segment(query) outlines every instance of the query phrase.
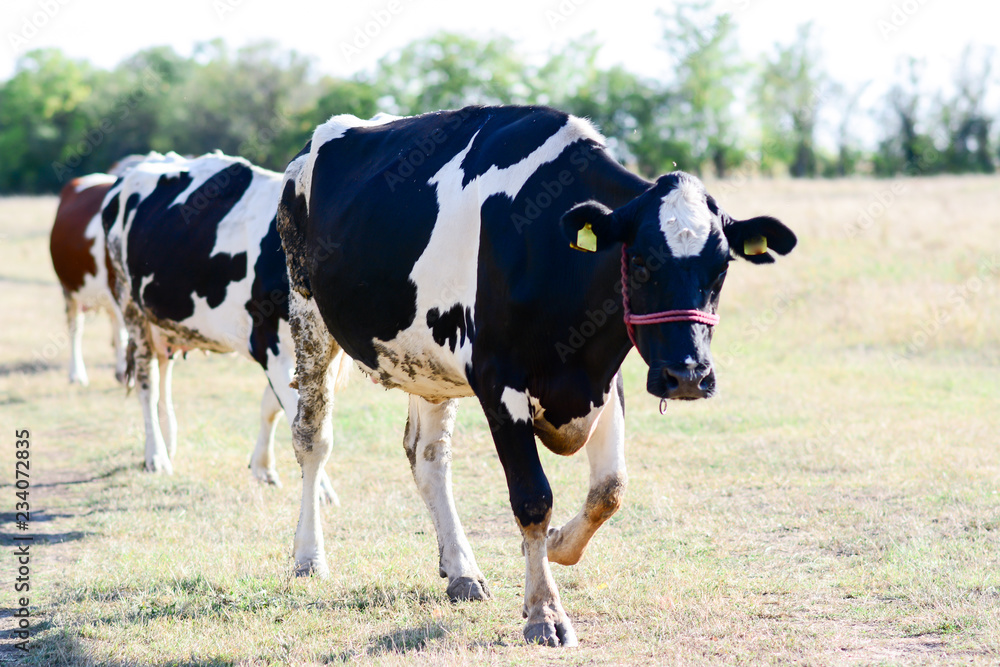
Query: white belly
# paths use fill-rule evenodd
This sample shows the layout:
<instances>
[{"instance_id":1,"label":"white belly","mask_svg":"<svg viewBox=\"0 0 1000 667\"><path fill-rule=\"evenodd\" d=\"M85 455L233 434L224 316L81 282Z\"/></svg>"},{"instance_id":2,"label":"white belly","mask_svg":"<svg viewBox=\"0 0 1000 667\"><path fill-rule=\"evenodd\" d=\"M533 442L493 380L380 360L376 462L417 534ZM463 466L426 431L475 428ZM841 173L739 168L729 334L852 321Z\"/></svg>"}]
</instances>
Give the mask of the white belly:
<instances>
[{"instance_id":1,"label":"white belly","mask_svg":"<svg viewBox=\"0 0 1000 667\"><path fill-rule=\"evenodd\" d=\"M412 326L390 341L373 341L378 357L378 368L372 369L358 363L378 383L388 388L399 388L432 401L472 396L473 392L466 378L466 364L471 361L472 345L468 340L460 341L454 353L449 347L439 345L434 339L429 328L422 323L427 320L418 316Z\"/></svg>"}]
</instances>

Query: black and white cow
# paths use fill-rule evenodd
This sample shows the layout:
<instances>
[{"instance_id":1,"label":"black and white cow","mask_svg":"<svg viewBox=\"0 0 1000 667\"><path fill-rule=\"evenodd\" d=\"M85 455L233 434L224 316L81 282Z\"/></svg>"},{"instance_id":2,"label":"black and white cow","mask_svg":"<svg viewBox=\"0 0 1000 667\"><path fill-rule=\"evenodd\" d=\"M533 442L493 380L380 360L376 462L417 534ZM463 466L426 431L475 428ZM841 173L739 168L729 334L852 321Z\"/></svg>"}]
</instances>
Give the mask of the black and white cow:
<instances>
[{"instance_id":1,"label":"black and white cow","mask_svg":"<svg viewBox=\"0 0 1000 667\"><path fill-rule=\"evenodd\" d=\"M561 603L548 563L576 564L596 530L620 507L625 489L624 410L620 366L634 343L649 366L647 391L663 399L696 399L715 394L715 378L709 346L726 268L736 256L758 264L775 261L766 246L784 255L796 245L794 233L772 217L735 220L722 210L696 177L678 171L649 182L627 171L607 154L603 137L586 121L545 107L473 108L398 119L337 116L316 129L311 141L288 167L277 218L292 281L291 325L296 344L300 401L292 435L304 478L303 503L295 540L295 559L299 574L327 571L314 480L330 452L330 365L342 349L378 382L411 394L404 444L418 488L433 517L440 550L440 571L453 598L485 598L489 594L457 516L450 483L450 441L458 397L476 396L487 414L523 543L526 566L524 635L529 642L572 646L577 638ZM553 496L539 460L535 437L553 452L567 456L585 447L590 463L590 490L582 510L561 528L549 527ZM593 253L570 248L593 244Z\"/></svg>"},{"instance_id":2,"label":"black and white cow","mask_svg":"<svg viewBox=\"0 0 1000 667\"><path fill-rule=\"evenodd\" d=\"M118 298L131 341L130 348L137 391L143 409L146 434L145 457L147 470L171 472L176 446L176 423L171 398L171 370L176 353L194 349L225 353L234 351L259 363L268 378L261 404L261 428L250 466L255 478L278 485L273 449L274 430L283 410L294 418L298 396L293 386L294 354L288 320L289 288L285 258L275 226L275 212L281 185L281 174L261 169L240 158L214 153L191 159L172 154L152 157L134 167L106 193L101 216L110 256L118 277ZM337 500L323 470L319 478L325 499ZM346 362L334 367L346 371Z\"/></svg>"}]
</instances>

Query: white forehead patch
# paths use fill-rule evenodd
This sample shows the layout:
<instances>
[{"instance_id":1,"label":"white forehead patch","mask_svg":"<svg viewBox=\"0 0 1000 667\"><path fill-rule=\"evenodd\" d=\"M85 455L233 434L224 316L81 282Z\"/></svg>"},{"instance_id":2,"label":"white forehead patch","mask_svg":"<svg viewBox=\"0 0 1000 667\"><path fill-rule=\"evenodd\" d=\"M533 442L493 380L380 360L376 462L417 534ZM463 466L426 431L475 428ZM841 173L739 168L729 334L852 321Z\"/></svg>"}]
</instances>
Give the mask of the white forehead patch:
<instances>
[{"instance_id":1,"label":"white forehead patch","mask_svg":"<svg viewBox=\"0 0 1000 667\"><path fill-rule=\"evenodd\" d=\"M660 227L671 253L678 258L694 256L700 254L705 245L710 234L714 217L708 208L703 187L697 181L682 179L675 188L662 198L659 216Z\"/></svg>"}]
</instances>

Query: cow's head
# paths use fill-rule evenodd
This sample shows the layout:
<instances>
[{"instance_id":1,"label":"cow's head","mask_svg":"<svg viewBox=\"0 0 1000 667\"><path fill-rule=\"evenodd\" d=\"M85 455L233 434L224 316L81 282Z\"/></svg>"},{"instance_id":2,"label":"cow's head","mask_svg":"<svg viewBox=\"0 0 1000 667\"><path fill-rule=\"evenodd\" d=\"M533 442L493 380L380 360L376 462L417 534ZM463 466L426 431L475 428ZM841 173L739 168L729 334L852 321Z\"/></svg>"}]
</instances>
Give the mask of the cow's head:
<instances>
[{"instance_id":1,"label":"cow's head","mask_svg":"<svg viewBox=\"0 0 1000 667\"><path fill-rule=\"evenodd\" d=\"M589 225L595 236L598 251L624 244L628 299L632 313L638 315L676 311L700 311L713 315L717 312L720 293L730 260L738 256L756 264L775 262L770 250L785 255L797 245L794 233L776 219L767 216L736 221L720 209L699 179L680 171L660 177L653 187L614 211L594 201L581 203L562 217L563 230L572 241L578 238L578 231ZM716 383L710 348L712 325L688 320L634 326L636 346L649 367L647 390L657 397L676 399L708 398L715 394Z\"/></svg>"}]
</instances>

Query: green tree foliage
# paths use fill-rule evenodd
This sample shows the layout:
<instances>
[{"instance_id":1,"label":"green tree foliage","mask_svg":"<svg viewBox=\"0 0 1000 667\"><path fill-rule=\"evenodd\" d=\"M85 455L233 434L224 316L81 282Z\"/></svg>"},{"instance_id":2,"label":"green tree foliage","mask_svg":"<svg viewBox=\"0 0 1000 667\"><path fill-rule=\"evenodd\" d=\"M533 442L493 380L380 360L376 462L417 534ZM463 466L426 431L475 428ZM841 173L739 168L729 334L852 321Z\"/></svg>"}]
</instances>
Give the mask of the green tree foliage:
<instances>
[{"instance_id":1,"label":"green tree foliage","mask_svg":"<svg viewBox=\"0 0 1000 667\"><path fill-rule=\"evenodd\" d=\"M506 36L480 40L447 32L419 39L381 60L374 69L348 78L316 77L310 59L266 41L233 50L220 41L203 42L187 57L164 45L141 50L108 71L48 48L21 55L13 75L0 85L0 193L56 191L72 177L106 169L123 156L153 150L198 154L218 149L279 171L301 149L317 125L338 113L369 117L379 111L407 115L474 104L546 104L592 120L607 138L612 151L625 165L649 178L677 168L723 176L748 161L748 131L759 123L761 160L749 166L770 173L786 171L796 176L847 175L866 168L879 174L994 171L1000 147L994 107L993 51L968 50L956 72L952 89L933 97L922 87L920 63L906 62L876 112L882 133L873 152L863 150L855 122L859 115L863 86L849 89L831 82L823 71L809 25L802 26L793 43L779 46L753 71L738 52L735 26L728 15L713 15L704 0L685 0L661 16L668 79L641 78L623 66L600 66L600 44L593 33L576 39L541 59L526 58ZM818 112L838 120L827 125L835 146L826 153L817 149Z\"/></svg>"},{"instance_id":2,"label":"green tree foliage","mask_svg":"<svg viewBox=\"0 0 1000 667\"><path fill-rule=\"evenodd\" d=\"M904 64L902 79L894 84L885 98L884 125L886 129L873 160L874 171L881 176L902 173L921 175L936 173L942 169L942 159L931 134L924 129L926 113L923 109L926 97L921 90L922 63L910 57Z\"/></svg>"},{"instance_id":3,"label":"green tree foliage","mask_svg":"<svg viewBox=\"0 0 1000 667\"><path fill-rule=\"evenodd\" d=\"M593 33L567 44L533 74L537 103L547 104L592 121L608 139L610 149L625 163L647 176L669 171L681 150L671 139L661 121L666 115L667 94L654 82L643 80L618 65L604 71L595 64L600 48Z\"/></svg>"},{"instance_id":4,"label":"green tree foliage","mask_svg":"<svg viewBox=\"0 0 1000 667\"><path fill-rule=\"evenodd\" d=\"M93 69L85 63L68 59L59 50L47 49L29 52L20 59L13 77L3 84L0 98L0 191L36 192L54 189L60 183L52 172L51 165L73 157L73 153L90 152L89 148L78 152L72 141L84 135L88 128L93 127L97 116L91 102L97 77Z\"/></svg>"},{"instance_id":5,"label":"green tree foliage","mask_svg":"<svg viewBox=\"0 0 1000 667\"><path fill-rule=\"evenodd\" d=\"M831 84L829 97L832 104L837 107L837 114L840 119L836 132L836 142L837 154L835 159L827 162L823 171L824 176L845 176L855 173L863 157L863 152L860 146L860 141L853 129L858 115L860 99L870 85L871 80L851 89L839 84Z\"/></svg>"},{"instance_id":6,"label":"green tree foliage","mask_svg":"<svg viewBox=\"0 0 1000 667\"><path fill-rule=\"evenodd\" d=\"M736 89L747 69L739 55L731 15L711 15L709 2L677 3L673 13L665 15L664 45L671 58L671 65L676 80L670 90L666 130L679 149L676 161L680 168L700 173L707 164L711 163L717 175L722 176L745 159L734 115Z\"/></svg>"},{"instance_id":7,"label":"green tree foliage","mask_svg":"<svg viewBox=\"0 0 1000 667\"><path fill-rule=\"evenodd\" d=\"M772 171L778 164L787 165L790 174L797 177L816 176L818 166L815 144L816 127L819 109L827 94L828 77L821 68L819 53L815 50L811 24L805 24L799 28L796 40L788 45L777 45L776 50L764 63L756 84L755 97L760 116L762 135L761 166L766 171Z\"/></svg>"},{"instance_id":8,"label":"green tree foliage","mask_svg":"<svg viewBox=\"0 0 1000 667\"><path fill-rule=\"evenodd\" d=\"M485 42L451 33L441 33L430 38L418 40L380 61L371 80L372 86L381 93L384 104L380 110L401 115L411 115L442 109L458 108L469 104L510 104L531 102L535 90L523 79L528 68L516 53L512 40L503 36Z\"/></svg>"},{"instance_id":9,"label":"green tree foliage","mask_svg":"<svg viewBox=\"0 0 1000 667\"><path fill-rule=\"evenodd\" d=\"M993 121L986 110L985 106L992 75L993 49L981 51L968 47L965 51L954 77L955 98L942 104L942 124L947 134L947 145L945 152L946 170L959 173L968 172L990 173L994 172L992 131Z\"/></svg>"},{"instance_id":10,"label":"green tree foliage","mask_svg":"<svg viewBox=\"0 0 1000 667\"><path fill-rule=\"evenodd\" d=\"M174 84L173 104L167 106L161 119L156 148L175 150L182 153L198 153L217 149L229 154L243 155L259 165L281 169L287 164L289 147L277 143L276 139L285 136L294 119L293 111L303 105L313 88L308 84L309 62L294 52L281 52L274 43L259 43L231 52L220 40L199 45L194 55L195 66L189 75Z\"/></svg>"}]
</instances>

